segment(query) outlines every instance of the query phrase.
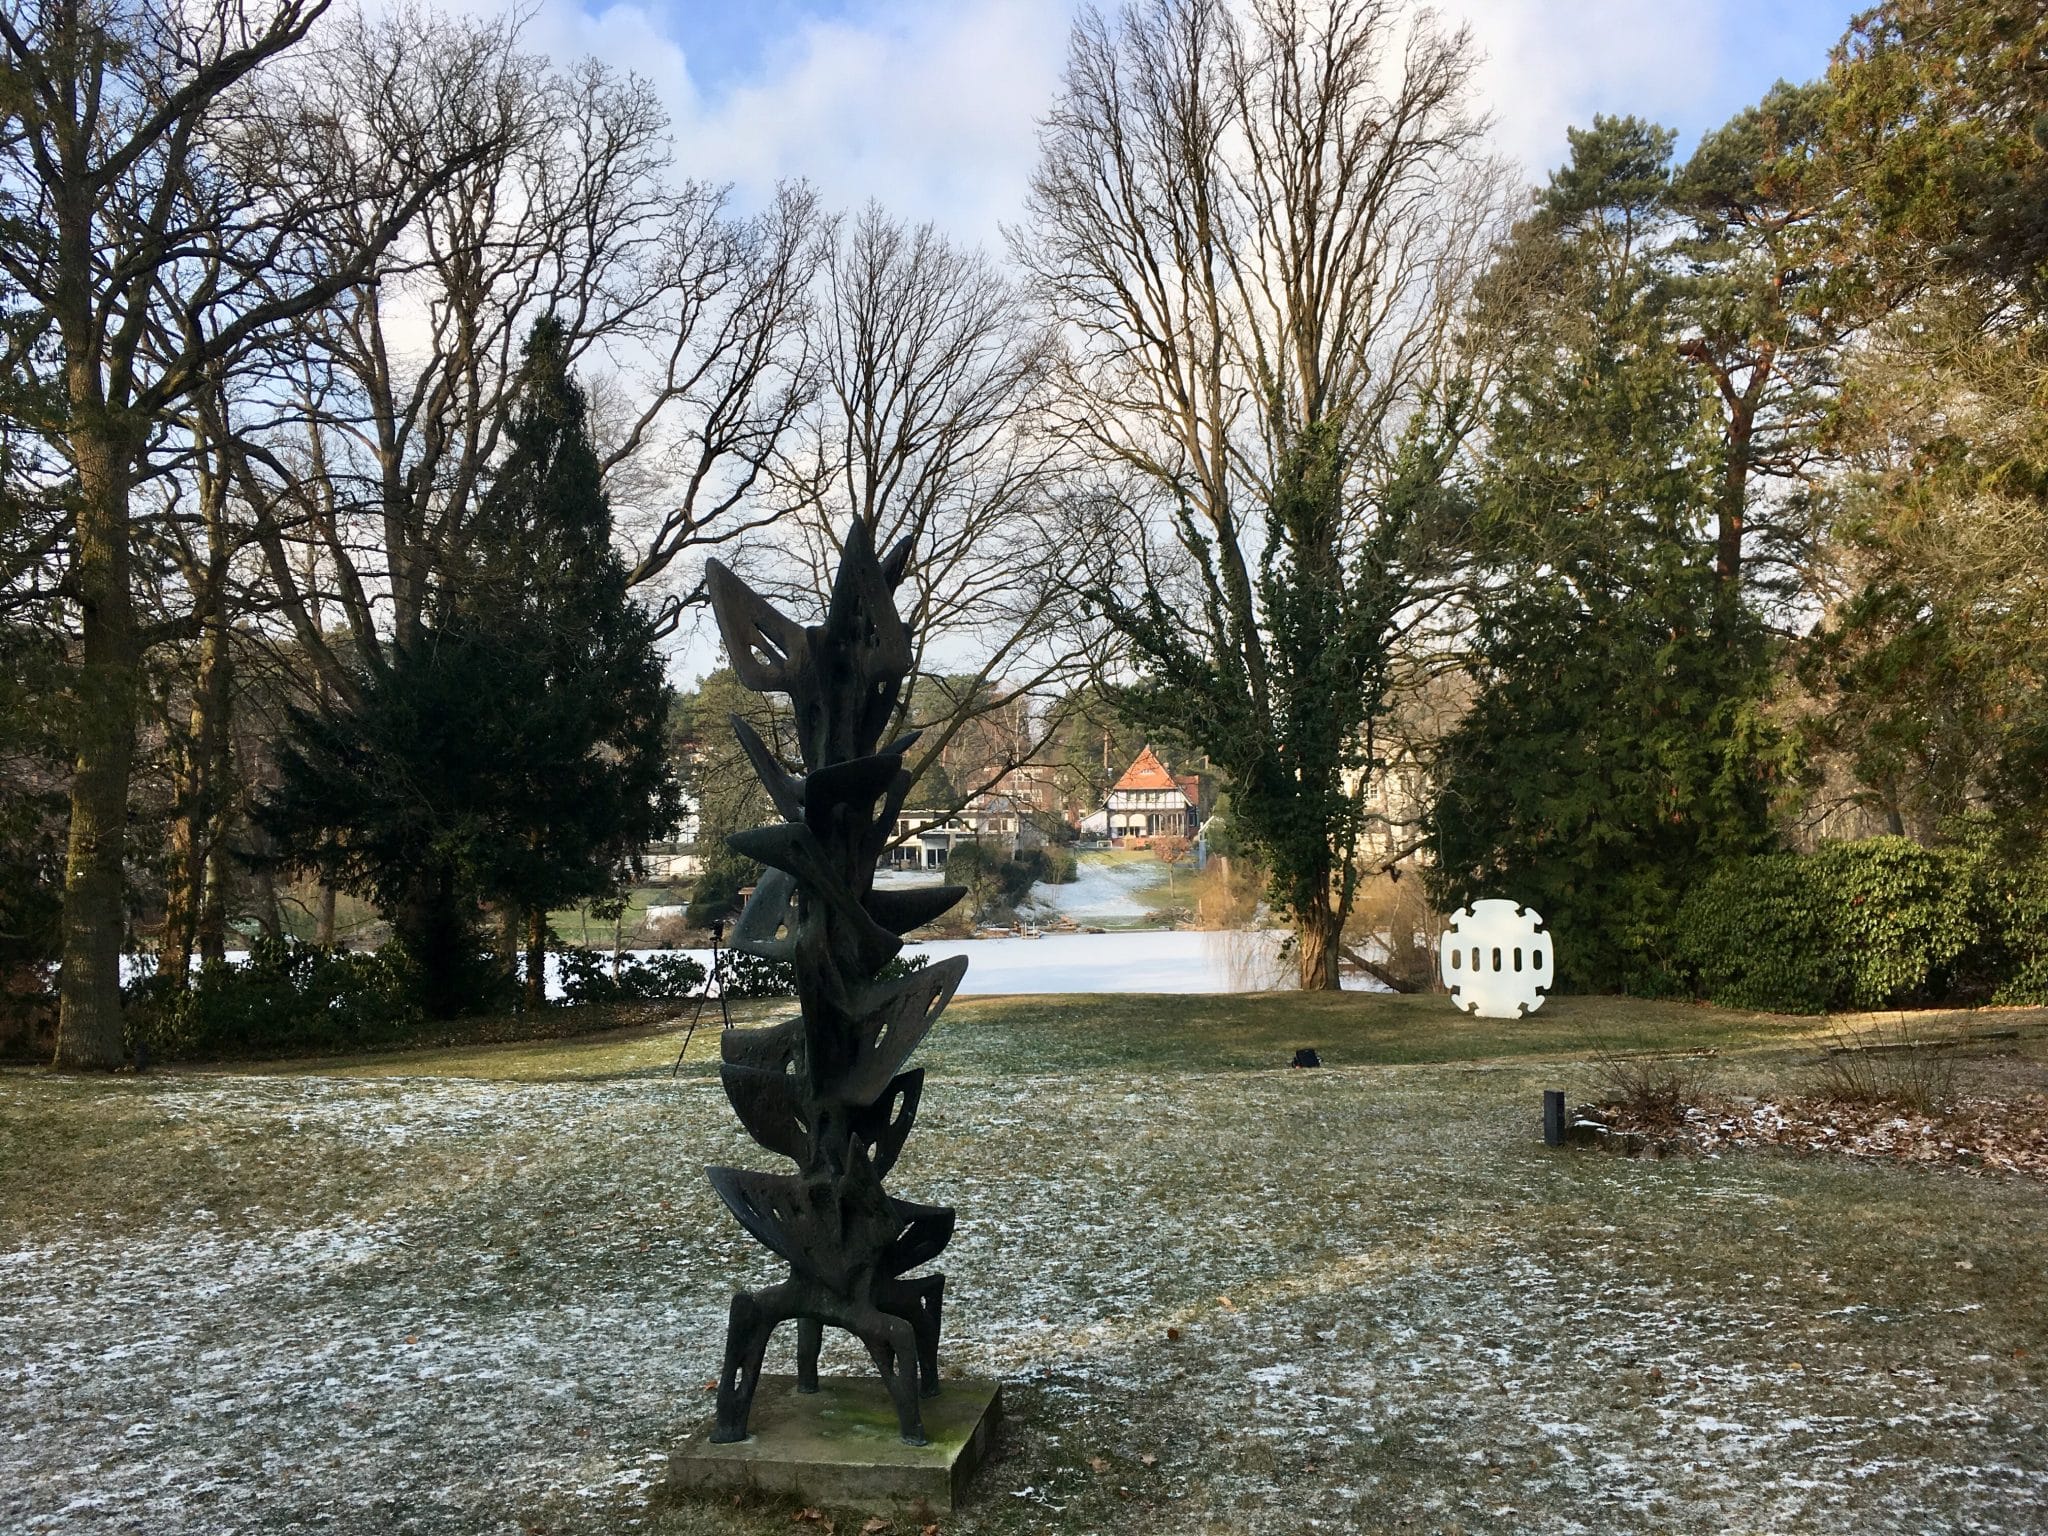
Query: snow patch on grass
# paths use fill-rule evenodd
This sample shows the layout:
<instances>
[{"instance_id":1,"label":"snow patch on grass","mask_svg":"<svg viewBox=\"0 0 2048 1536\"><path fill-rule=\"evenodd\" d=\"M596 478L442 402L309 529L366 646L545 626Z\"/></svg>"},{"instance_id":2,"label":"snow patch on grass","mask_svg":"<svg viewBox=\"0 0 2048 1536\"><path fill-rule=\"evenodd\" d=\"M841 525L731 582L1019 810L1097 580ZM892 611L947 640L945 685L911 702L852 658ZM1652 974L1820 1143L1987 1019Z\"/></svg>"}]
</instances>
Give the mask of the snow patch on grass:
<instances>
[{"instance_id":1,"label":"snow patch on grass","mask_svg":"<svg viewBox=\"0 0 2048 1536\"><path fill-rule=\"evenodd\" d=\"M2033 1529L2048 1497L2043 1371L2012 1351L2042 1314L2032 1256L2048 1231L2048 1204L2034 1188L1795 1160L1643 1163L1545 1153L1530 1124L1534 1078L1498 1070L1335 1068L1316 1072L1099 1071L1085 1076L938 1076L893 1189L958 1205L961 1225L948 1255L947 1370L1003 1378L1013 1424L974 1504L946 1530L1344 1530L1459 1528L1470 1531ZM52 1184L0 1230L0 1529L42 1532L499 1531L788 1530L789 1510L650 1506L668 1451L707 1414L730 1290L770 1279L778 1266L731 1222L702 1181L703 1163L767 1164L704 1081L650 1076L570 1082L168 1076L114 1090L0 1076L0 1122L79 1138L91 1175ZM846 1340L832 1339L827 1368L864 1369ZM1958 1271L1947 1244L1968 1243L1975 1267Z\"/></svg>"}]
</instances>

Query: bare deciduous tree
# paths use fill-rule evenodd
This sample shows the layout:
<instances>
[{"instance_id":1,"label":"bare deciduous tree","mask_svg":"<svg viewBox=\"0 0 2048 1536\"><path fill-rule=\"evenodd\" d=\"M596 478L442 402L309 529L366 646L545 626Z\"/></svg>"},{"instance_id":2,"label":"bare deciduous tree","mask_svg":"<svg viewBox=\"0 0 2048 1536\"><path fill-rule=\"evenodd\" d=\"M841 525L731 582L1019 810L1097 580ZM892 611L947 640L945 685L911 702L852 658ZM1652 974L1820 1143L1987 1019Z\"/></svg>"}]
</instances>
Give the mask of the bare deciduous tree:
<instances>
[{"instance_id":1,"label":"bare deciduous tree","mask_svg":"<svg viewBox=\"0 0 2048 1536\"><path fill-rule=\"evenodd\" d=\"M1090 636L1074 627L1055 515L1056 445L1039 427L1052 351L1042 322L989 258L948 241L928 225L906 226L871 205L838 226L818 281L809 348L816 396L779 458L771 497L786 513L780 544L796 554L797 583L821 593L837 565L843 531L857 518L882 550L908 538L914 553L902 598L918 651L895 729L924 731L911 771L920 778L971 736L989 750L975 751L965 779L948 776L959 802L992 788L1033 757L1057 721L1057 711L1029 705L1066 696L1090 663Z\"/></svg>"},{"instance_id":2,"label":"bare deciduous tree","mask_svg":"<svg viewBox=\"0 0 2048 1536\"><path fill-rule=\"evenodd\" d=\"M668 181L667 123L648 85L588 61L564 72L522 52L515 23L458 21L403 12L357 27L329 60L321 98L351 124L351 153L370 159L415 156L429 127L418 107L474 80L475 109L503 112L513 129L435 195L406 230L335 304L307 318L296 353L274 359L270 385L250 392L235 433L244 490L271 508L265 544L270 575L295 638L342 696L352 687L334 641L375 665L386 642L416 633L437 583L459 566L498 441L522 345L535 318L550 313L563 325L578 373L590 381L605 473L635 586L667 584L668 619L701 598L683 558L759 525L747 494L803 398L795 353L816 243L810 195L790 188L759 216L734 218L721 187ZM334 260L349 259L374 214L333 224Z\"/></svg>"},{"instance_id":3,"label":"bare deciduous tree","mask_svg":"<svg viewBox=\"0 0 2048 1536\"><path fill-rule=\"evenodd\" d=\"M1428 513L1471 414L1453 340L1466 287L1500 223L1505 178L1482 151L1482 122L1468 105L1473 49L1466 33L1385 0L1150 1L1112 22L1091 11L1075 25L1062 96L1044 123L1027 224L1015 244L1069 343L1058 379L1059 425L1098 470L1090 513L1097 601L1133 646L1145 680L1131 697L1148 724L1199 744L1230 776L1236 817L1273 868L1275 897L1295 923L1302 986L1337 986L1337 940L1350 907L1373 723L1386 704L1388 657L1426 598Z\"/></svg>"},{"instance_id":4,"label":"bare deciduous tree","mask_svg":"<svg viewBox=\"0 0 2048 1536\"><path fill-rule=\"evenodd\" d=\"M341 293L373 267L382 250L477 149L466 134L443 132L469 85L422 107L434 126L415 154L368 166L330 163L326 135L312 131L293 153L268 155L260 180L237 178L251 141L285 142L270 126L275 61L304 41L327 0L121 0L39 0L0 11L7 113L0 134L0 270L20 296L0 363L30 379L34 426L64 456L74 481L67 593L79 613L75 749L64 904L58 1062L66 1066L111 1067L124 1053L119 991L127 801L134 756L142 643L133 592L131 494L152 471L152 450L168 413L210 367ZM307 237L338 209L365 206L362 240L339 261Z\"/></svg>"}]
</instances>

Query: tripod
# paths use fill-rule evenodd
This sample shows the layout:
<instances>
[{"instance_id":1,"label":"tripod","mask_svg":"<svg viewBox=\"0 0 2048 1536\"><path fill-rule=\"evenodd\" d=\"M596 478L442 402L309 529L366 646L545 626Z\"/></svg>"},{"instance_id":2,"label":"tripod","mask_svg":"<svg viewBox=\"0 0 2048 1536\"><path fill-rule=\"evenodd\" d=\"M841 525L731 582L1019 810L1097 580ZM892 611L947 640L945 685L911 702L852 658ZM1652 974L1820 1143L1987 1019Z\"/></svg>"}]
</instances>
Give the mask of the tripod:
<instances>
[{"instance_id":1,"label":"tripod","mask_svg":"<svg viewBox=\"0 0 2048 1536\"><path fill-rule=\"evenodd\" d=\"M718 985L723 1027L728 1030L733 1027L725 994L719 974L719 946L722 939L724 923L720 920L713 923L710 929L712 941L710 966L703 991L699 994L692 1020L671 1072L672 1079L677 1075L702 1015L705 1002L713 985Z\"/></svg>"}]
</instances>

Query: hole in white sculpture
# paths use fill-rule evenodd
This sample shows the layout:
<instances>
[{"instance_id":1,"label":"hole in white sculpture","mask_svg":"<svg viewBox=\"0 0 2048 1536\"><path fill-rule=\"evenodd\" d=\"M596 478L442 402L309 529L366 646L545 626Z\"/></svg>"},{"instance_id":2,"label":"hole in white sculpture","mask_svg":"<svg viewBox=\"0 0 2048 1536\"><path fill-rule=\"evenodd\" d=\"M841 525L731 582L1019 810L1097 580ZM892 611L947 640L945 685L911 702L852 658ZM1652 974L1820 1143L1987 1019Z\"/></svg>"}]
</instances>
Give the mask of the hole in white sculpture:
<instances>
[{"instance_id":1,"label":"hole in white sculpture","mask_svg":"<svg viewBox=\"0 0 2048 1536\"><path fill-rule=\"evenodd\" d=\"M1454 947L1450 952L1450 963L1453 970L1462 969L1462 950Z\"/></svg>"},{"instance_id":2,"label":"hole in white sculpture","mask_svg":"<svg viewBox=\"0 0 2048 1536\"><path fill-rule=\"evenodd\" d=\"M1502 951L1498 946L1492 949L1492 968L1495 972L1499 972L1502 968Z\"/></svg>"},{"instance_id":3,"label":"hole in white sculpture","mask_svg":"<svg viewBox=\"0 0 2048 1536\"><path fill-rule=\"evenodd\" d=\"M1523 970L1523 950L1518 946L1512 950L1512 967L1514 971L1519 972Z\"/></svg>"}]
</instances>

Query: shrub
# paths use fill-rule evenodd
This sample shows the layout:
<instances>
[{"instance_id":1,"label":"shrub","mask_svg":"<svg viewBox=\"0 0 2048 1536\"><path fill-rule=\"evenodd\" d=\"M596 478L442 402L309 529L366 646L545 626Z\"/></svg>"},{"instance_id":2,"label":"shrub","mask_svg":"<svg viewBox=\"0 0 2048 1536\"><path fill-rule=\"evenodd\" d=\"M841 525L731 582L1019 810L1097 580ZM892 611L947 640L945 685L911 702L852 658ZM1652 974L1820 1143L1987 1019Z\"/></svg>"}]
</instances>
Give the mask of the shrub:
<instances>
[{"instance_id":1,"label":"shrub","mask_svg":"<svg viewBox=\"0 0 2048 1536\"><path fill-rule=\"evenodd\" d=\"M1942 999L1996 937L1982 907L1978 856L1966 849L1930 849L1895 836L1829 845L1810 855L1766 855L1724 863L1688 894L1680 908L1674 949L1678 965L1699 994L1726 1006L1799 1012L1896 1007Z\"/></svg>"},{"instance_id":2,"label":"shrub","mask_svg":"<svg viewBox=\"0 0 2048 1536\"><path fill-rule=\"evenodd\" d=\"M1707 1058L1603 1049L1595 1054L1592 1061L1601 1083L1602 1102L1624 1108L1646 1124L1675 1125L1684 1120L1685 1110L1701 1105L1713 1089L1713 1072Z\"/></svg>"},{"instance_id":3,"label":"shrub","mask_svg":"<svg viewBox=\"0 0 2048 1536\"><path fill-rule=\"evenodd\" d=\"M1787 854L1744 859L1721 865L1683 899L1677 917L1675 939L1677 965L1689 975L1698 994L1722 1006L1807 1013L1825 1011L1841 982L1820 891L1802 856Z\"/></svg>"},{"instance_id":4,"label":"shrub","mask_svg":"<svg viewBox=\"0 0 2048 1536\"><path fill-rule=\"evenodd\" d=\"M721 950L717 956L721 989L726 998L736 1000L791 997L796 995L795 974L789 962L766 959L730 950ZM901 978L924 968L928 961L922 953L898 954L881 968L874 979L884 982Z\"/></svg>"},{"instance_id":5,"label":"shrub","mask_svg":"<svg viewBox=\"0 0 2048 1536\"><path fill-rule=\"evenodd\" d=\"M2048 1005L2048 846L2024 832L2017 835L1983 815L1955 819L1942 829L1973 862L1977 897L1990 938L1983 955L1983 975L1972 978L1997 1004Z\"/></svg>"},{"instance_id":6,"label":"shrub","mask_svg":"<svg viewBox=\"0 0 2048 1536\"><path fill-rule=\"evenodd\" d=\"M723 996L736 1000L795 996L795 972L788 962L771 960L730 950L720 950L717 960L720 989Z\"/></svg>"},{"instance_id":7,"label":"shrub","mask_svg":"<svg viewBox=\"0 0 2048 1536\"><path fill-rule=\"evenodd\" d=\"M1903 1019L1890 1028L1876 1027L1858 1032L1837 1031L1817 1070L1816 1090L1821 1096L1845 1103L1877 1107L1891 1106L1931 1116L1946 1108L1955 1098L1957 1070L1953 1055L1942 1048L1943 1043L1914 1034Z\"/></svg>"},{"instance_id":8,"label":"shrub","mask_svg":"<svg viewBox=\"0 0 2048 1536\"><path fill-rule=\"evenodd\" d=\"M695 997L708 975L704 966L686 954L664 954L645 957L622 955L615 973L609 953L572 946L560 950L559 959L564 1001L577 1005Z\"/></svg>"},{"instance_id":9,"label":"shrub","mask_svg":"<svg viewBox=\"0 0 2048 1536\"><path fill-rule=\"evenodd\" d=\"M1054 884L1075 883L1078 879L1078 859L1070 847L1057 844L1049 844L1024 856L1034 870L1033 879L1039 883Z\"/></svg>"},{"instance_id":10,"label":"shrub","mask_svg":"<svg viewBox=\"0 0 2048 1536\"><path fill-rule=\"evenodd\" d=\"M394 949L370 953L344 953L284 938L264 937L253 941L246 963L207 962L181 992L154 976L136 986L128 1016L129 1041L161 1059L238 1057L306 1052L338 1052L401 1043L418 1034L423 1015L412 999L412 979L402 955Z\"/></svg>"}]
</instances>

